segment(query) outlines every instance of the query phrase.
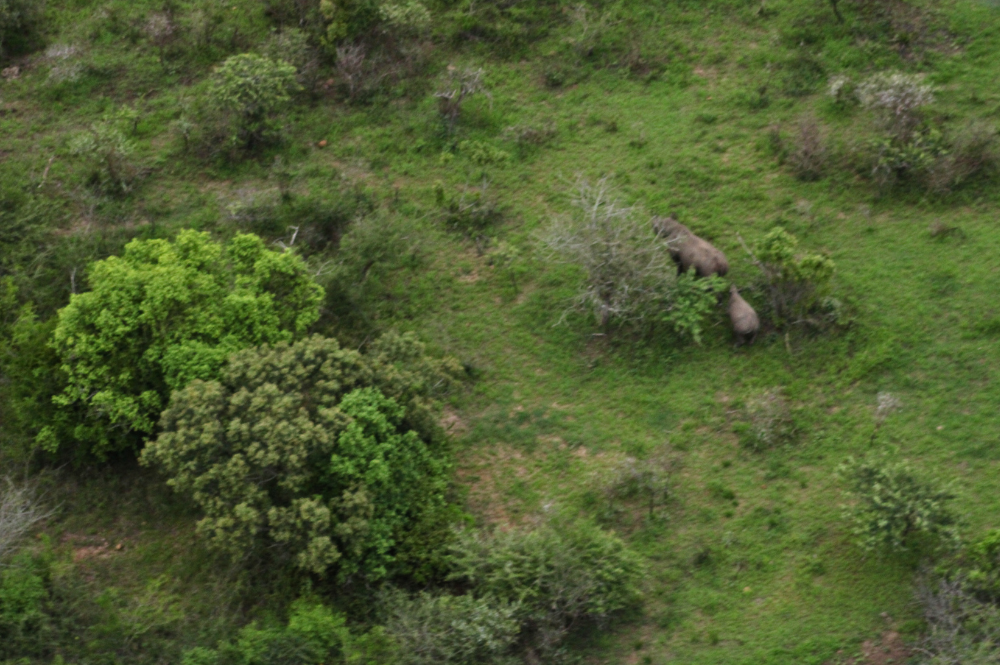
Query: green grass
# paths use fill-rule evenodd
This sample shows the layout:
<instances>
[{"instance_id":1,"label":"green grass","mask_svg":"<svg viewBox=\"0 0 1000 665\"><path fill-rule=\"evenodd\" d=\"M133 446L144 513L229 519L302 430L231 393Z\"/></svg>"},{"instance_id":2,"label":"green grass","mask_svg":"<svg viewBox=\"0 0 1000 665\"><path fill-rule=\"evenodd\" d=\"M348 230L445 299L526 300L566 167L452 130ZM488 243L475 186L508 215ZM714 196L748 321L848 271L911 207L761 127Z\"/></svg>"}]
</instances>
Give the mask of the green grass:
<instances>
[{"instance_id":1,"label":"green grass","mask_svg":"<svg viewBox=\"0 0 1000 665\"><path fill-rule=\"evenodd\" d=\"M769 126L780 124L788 134L803 113L815 113L836 145L867 131L863 112L837 112L822 96L826 75L894 67L926 72L941 89L933 113L954 124L972 116L994 122L1000 109L1000 7L966 0L937 5L932 14L950 36L905 57L880 42L862 43L841 33L820 3L786 0L766 4L725 3L615 6L612 35L637 29L645 57L663 62L663 72L648 82L619 66L567 65L576 81L554 90L543 85L545 69L571 28L562 26L521 60L439 48L434 62L484 65L492 97L468 101L455 136L444 136L430 96L404 97L357 109L326 99L297 105L287 118L291 138L282 155L293 168L295 193L357 188L409 223L421 240L423 261L396 271L379 326L415 330L436 349L474 366L480 377L450 404L460 420L461 472L477 520L518 523L554 506L594 513L608 469L625 455L646 458L669 450L679 461L673 501L657 520L631 514L615 525L650 562L645 611L608 634L579 645L597 662L822 664L855 654L861 642L919 615L912 586L920 558L867 556L854 545L840 511L841 489L832 471L847 456L868 452L877 391L897 394L904 408L890 417L874 445L955 484L966 535L996 526L1000 338L996 297L1000 199L994 183L975 183L946 198L909 190L879 197L869 183L836 166L818 183L801 183L767 151ZM0 89L0 96L18 112L0 116L0 153L36 180L52 157L44 191L61 204L67 237L83 245L73 266L118 250L123 234L164 235L189 226L230 233L224 206L246 188L274 188L269 156L235 166L206 164L185 153L169 126L207 63L188 59L163 72L150 47L101 36L89 48L94 65L78 83L51 86L41 64ZM828 251L838 264L834 291L851 306L855 322L847 331L821 335L762 336L753 347L734 348L720 310L702 346L682 345L670 337L596 336L591 321L574 317L556 325L579 275L551 264L533 235L549 218L569 212L569 191L576 177L612 176L623 198L659 215L672 211L728 254L736 284L750 283L754 271L736 236L751 241L779 223L797 235L804 248ZM166 523L124 526L123 517L143 505L143 487L129 486L124 506L113 499L117 489L91 486L76 493L104 505L68 499L54 534L89 530L102 539L132 538L115 569L98 578L136 591L166 570L190 617L202 616L224 576L193 569L187 553L195 518L180 508L169 509ZM98 201L84 191L66 141L112 105L132 101L144 94L137 139L149 176L125 202ZM444 231L433 201L438 180L450 194L485 179L508 213L494 234L520 247L525 261L518 289L465 239ZM783 386L802 434L795 445L753 455L739 447L733 428L746 398ZM79 40L99 3L51 3L60 23L53 43ZM478 166L455 146L464 139L481 140L514 156L506 166ZM545 123L558 129L551 143L523 149L504 136L507 126ZM777 65L806 55L822 73L811 80L811 69ZM929 227L940 220L962 231L934 238ZM261 34L260 17L248 16L243 39ZM762 79L770 81L764 109L753 95ZM70 285L64 272L53 300L64 299ZM57 539L57 549L69 557L73 541ZM104 564L83 560L71 565L84 571Z\"/></svg>"}]
</instances>

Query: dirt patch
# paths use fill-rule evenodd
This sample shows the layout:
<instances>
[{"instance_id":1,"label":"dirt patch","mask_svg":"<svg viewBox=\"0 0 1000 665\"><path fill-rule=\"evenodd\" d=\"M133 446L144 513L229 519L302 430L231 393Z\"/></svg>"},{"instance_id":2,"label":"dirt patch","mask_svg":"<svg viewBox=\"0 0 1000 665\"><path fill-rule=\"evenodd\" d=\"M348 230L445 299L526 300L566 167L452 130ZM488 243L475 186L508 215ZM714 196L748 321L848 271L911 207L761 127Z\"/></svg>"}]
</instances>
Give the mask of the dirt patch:
<instances>
[{"instance_id":1,"label":"dirt patch","mask_svg":"<svg viewBox=\"0 0 1000 665\"><path fill-rule=\"evenodd\" d=\"M860 659L851 658L845 661L845 665L903 665L913 654L912 650L906 645L900 633L894 630L887 630L877 639L867 640L862 643L860 650L862 655Z\"/></svg>"},{"instance_id":2,"label":"dirt patch","mask_svg":"<svg viewBox=\"0 0 1000 665\"><path fill-rule=\"evenodd\" d=\"M466 423L453 409L447 407L443 410L443 414L438 423L446 433L452 436L459 437L464 436L468 431L468 427Z\"/></svg>"}]
</instances>

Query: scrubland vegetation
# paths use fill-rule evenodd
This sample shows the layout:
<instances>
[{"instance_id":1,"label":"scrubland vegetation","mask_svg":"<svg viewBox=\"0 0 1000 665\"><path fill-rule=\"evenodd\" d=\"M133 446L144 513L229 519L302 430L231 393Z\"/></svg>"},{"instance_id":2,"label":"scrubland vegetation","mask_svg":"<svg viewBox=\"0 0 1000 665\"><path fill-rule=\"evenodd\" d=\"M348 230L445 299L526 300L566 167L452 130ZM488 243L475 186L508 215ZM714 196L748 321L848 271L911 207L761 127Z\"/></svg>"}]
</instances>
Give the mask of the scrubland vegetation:
<instances>
[{"instance_id":1,"label":"scrubland vegetation","mask_svg":"<svg viewBox=\"0 0 1000 665\"><path fill-rule=\"evenodd\" d=\"M240 665L509 663L962 664L1000 661L999 309L1000 7L990 0L678 0L673 2L388 0L0 0L0 663Z\"/></svg>"}]
</instances>

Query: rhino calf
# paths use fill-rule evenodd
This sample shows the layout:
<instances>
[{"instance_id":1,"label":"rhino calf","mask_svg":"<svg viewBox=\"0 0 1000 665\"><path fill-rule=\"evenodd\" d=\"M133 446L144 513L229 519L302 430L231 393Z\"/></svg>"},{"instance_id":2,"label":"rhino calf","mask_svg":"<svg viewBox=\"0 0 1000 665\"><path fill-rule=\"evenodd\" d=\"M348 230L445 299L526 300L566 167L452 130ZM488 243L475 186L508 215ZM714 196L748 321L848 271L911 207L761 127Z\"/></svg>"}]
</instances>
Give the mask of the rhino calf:
<instances>
[{"instance_id":1,"label":"rhino calf","mask_svg":"<svg viewBox=\"0 0 1000 665\"><path fill-rule=\"evenodd\" d=\"M740 345L749 339L752 343L760 327L759 317L751 305L741 297L735 285L730 285L730 299L728 307L728 312L734 332Z\"/></svg>"},{"instance_id":2,"label":"rhino calf","mask_svg":"<svg viewBox=\"0 0 1000 665\"><path fill-rule=\"evenodd\" d=\"M651 222L654 230L659 236L667 240L670 254L678 265L680 272L686 272L693 267L699 277L705 277L715 275L724 276L728 271L729 266L724 254L710 243L694 234L684 225L671 216L666 218L659 217L653 218Z\"/></svg>"}]
</instances>

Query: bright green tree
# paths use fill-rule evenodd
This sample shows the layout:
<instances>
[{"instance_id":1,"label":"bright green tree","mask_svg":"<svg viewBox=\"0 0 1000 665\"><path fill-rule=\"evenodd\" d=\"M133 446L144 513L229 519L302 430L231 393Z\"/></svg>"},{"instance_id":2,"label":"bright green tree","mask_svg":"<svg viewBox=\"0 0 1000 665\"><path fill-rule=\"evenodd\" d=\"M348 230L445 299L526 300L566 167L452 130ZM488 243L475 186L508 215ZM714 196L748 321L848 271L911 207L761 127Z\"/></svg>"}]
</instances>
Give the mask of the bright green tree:
<instances>
[{"instance_id":1,"label":"bright green tree","mask_svg":"<svg viewBox=\"0 0 1000 665\"><path fill-rule=\"evenodd\" d=\"M141 461L161 467L175 490L192 498L205 514L197 527L210 544L240 560L269 551L306 571L323 576L335 566L339 580L358 574L372 580L389 574L398 544L444 507L450 466L428 400L435 387L449 382L456 369L454 363L431 361L411 336L386 335L364 354L341 348L336 340L316 336L294 343L248 349L233 356L215 381L195 381L174 393L162 420L162 434L144 450Z\"/></svg>"},{"instance_id":2,"label":"bright green tree","mask_svg":"<svg viewBox=\"0 0 1000 665\"><path fill-rule=\"evenodd\" d=\"M91 290L71 297L70 304L60 310L52 344L59 355L69 385L54 401L64 407L84 405L102 427L77 426L76 438L91 442L91 451L99 456L132 444L136 435L151 435L171 390L179 389L193 379L212 379L229 354L252 345L289 341L304 334L318 318L323 291L309 276L304 262L293 253L270 250L257 235L238 235L226 244L215 243L206 233L184 230L173 242L159 239L129 242L122 257L113 257L91 264L88 275ZM59 444L50 430L43 430L39 440L53 453Z\"/></svg>"},{"instance_id":3,"label":"bright green tree","mask_svg":"<svg viewBox=\"0 0 1000 665\"><path fill-rule=\"evenodd\" d=\"M228 117L230 134L229 139L234 146L252 150L274 140L279 134L278 114L290 101L292 93L299 90L295 67L284 61L277 61L252 53L230 56L219 66L213 75L210 102Z\"/></svg>"}]
</instances>

